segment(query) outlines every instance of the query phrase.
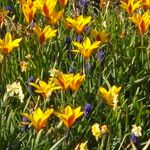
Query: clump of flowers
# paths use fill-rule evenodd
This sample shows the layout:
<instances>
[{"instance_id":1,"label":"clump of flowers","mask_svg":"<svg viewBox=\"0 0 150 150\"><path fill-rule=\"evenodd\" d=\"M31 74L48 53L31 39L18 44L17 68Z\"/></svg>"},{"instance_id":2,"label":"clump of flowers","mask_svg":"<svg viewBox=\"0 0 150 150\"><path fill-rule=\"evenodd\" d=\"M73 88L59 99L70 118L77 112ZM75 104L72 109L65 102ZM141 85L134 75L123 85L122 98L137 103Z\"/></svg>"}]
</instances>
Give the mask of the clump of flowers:
<instances>
[{"instance_id":1,"label":"clump of flowers","mask_svg":"<svg viewBox=\"0 0 150 150\"><path fill-rule=\"evenodd\" d=\"M118 98L117 100L118 96L118 95L121 89L121 87L112 86L108 91L104 88L101 86L99 89L99 93L105 102L111 107L115 110L118 106Z\"/></svg>"},{"instance_id":2,"label":"clump of flowers","mask_svg":"<svg viewBox=\"0 0 150 150\"><path fill-rule=\"evenodd\" d=\"M86 103L85 107L84 108L84 113L85 117L88 117L90 114L92 109L92 105L90 103Z\"/></svg>"},{"instance_id":3,"label":"clump of flowers","mask_svg":"<svg viewBox=\"0 0 150 150\"><path fill-rule=\"evenodd\" d=\"M44 112L39 108L38 108L32 113L34 114L30 115L26 113L21 113L22 116L26 118L30 121L32 122L26 122L28 121L21 122L21 124L26 125L30 125L34 127L37 132L38 132L47 125L48 118L50 117L53 112L53 109L48 109Z\"/></svg>"},{"instance_id":4,"label":"clump of flowers","mask_svg":"<svg viewBox=\"0 0 150 150\"><path fill-rule=\"evenodd\" d=\"M75 121L85 113L82 111L81 112L81 107L78 107L74 109L70 107L72 106L67 105L69 106L67 106L60 112L54 112L54 113L57 117L61 119L61 120L67 128L71 128Z\"/></svg>"},{"instance_id":5,"label":"clump of flowers","mask_svg":"<svg viewBox=\"0 0 150 150\"><path fill-rule=\"evenodd\" d=\"M7 97L11 97L16 96L19 98L21 103L23 102L24 96L21 84L19 83L21 82L14 82L11 84L6 85L6 92L4 96L4 100L8 99L7 98Z\"/></svg>"},{"instance_id":6,"label":"clump of flowers","mask_svg":"<svg viewBox=\"0 0 150 150\"><path fill-rule=\"evenodd\" d=\"M107 125L103 125L100 127L101 126L97 123L96 122L93 126L92 124L92 132L93 136L95 136L96 141L100 140L98 139L102 137L102 135L108 132L109 132Z\"/></svg>"}]
</instances>

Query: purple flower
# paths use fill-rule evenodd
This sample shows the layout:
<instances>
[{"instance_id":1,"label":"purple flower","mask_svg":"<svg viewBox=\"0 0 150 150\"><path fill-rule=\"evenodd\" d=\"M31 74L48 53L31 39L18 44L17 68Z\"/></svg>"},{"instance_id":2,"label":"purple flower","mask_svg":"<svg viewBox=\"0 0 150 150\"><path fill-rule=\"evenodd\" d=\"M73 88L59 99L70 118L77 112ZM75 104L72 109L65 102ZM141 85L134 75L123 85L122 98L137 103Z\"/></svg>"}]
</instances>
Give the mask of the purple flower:
<instances>
[{"instance_id":1,"label":"purple flower","mask_svg":"<svg viewBox=\"0 0 150 150\"><path fill-rule=\"evenodd\" d=\"M90 63L86 63L85 65L85 69L86 71L90 71L90 70L92 66Z\"/></svg>"},{"instance_id":2,"label":"purple flower","mask_svg":"<svg viewBox=\"0 0 150 150\"><path fill-rule=\"evenodd\" d=\"M71 44L71 40L70 36L66 36L65 43L67 49L69 49L69 48Z\"/></svg>"},{"instance_id":3,"label":"purple flower","mask_svg":"<svg viewBox=\"0 0 150 150\"><path fill-rule=\"evenodd\" d=\"M4 8L7 10L12 11L13 10L12 6L9 5Z\"/></svg>"},{"instance_id":4,"label":"purple flower","mask_svg":"<svg viewBox=\"0 0 150 150\"><path fill-rule=\"evenodd\" d=\"M73 75L76 71L76 69L71 67L69 69L69 73L73 73Z\"/></svg>"},{"instance_id":5,"label":"purple flower","mask_svg":"<svg viewBox=\"0 0 150 150\"><path fill-rule=\"evenodd\" d=\"M140 146L138 137L133 133L132 133L130 137L130 142L134 143L135 147L136 145L137 150L139 150L139 148Z\"/></svg>"},{"instance_id":6,"label":"purple flower","mask_svg":"<svg viewBox=\"0 0 150 150\"><path fill-rule=\"evenodd\" d=\"M87 33L88 35L89 31L89 26L85 26L84 29L85 33Z\"/></svg>"},{"instance_id":7,"label":"purple flower","mask_svg":"<svg viewBox=\"0 0 150 150\"><path fill-rule=\"evenodd\" d=\"M21 130L24 131L26 131L28 129L28 125L23 125ZM28 122L28 119L25 117L23 117L22 120L22 122Z\"/></svg>"},{"instance_id":8,"label":"purple flower","mask_svg":"<svg viewBox=\"0 0 150 150\"><path fill-rule=\"evenodd\" d=\"M92 105L90 103L86 103L85 107L84 108L84 113L85 117L88 117L90 114L92 109Z\"/></svg>"},{"instance_id":9,"label":"purple flower","mask_svg":"<svg viewBox=\"0 0 150 150\"><path fill-rule=\"evenodd\" d=\"M86 7L88 4L89 3L88 0L78 0L78 6L81 7Z\"/></svg>"},{"instance_id":10,"label":"purple flower","mask_svg":"<svg viewBox=\"0 0 150 150\"><path fill-rule=\"evenodd\" d=\"M34 92L33 93L33 89L29 84L30 82L34 82L34 80L33 76L30 76L28 80L28 84L27 87L29 91L29 92L33 94Z\"/></svg>"},{"instance_id":11,"label":"purple flower","mask_svg":"<svg viewBox=\"0 0 150 150\"><path fill-rule=\"evenodd\" d=\"M81 43L83 41L83 37L81 35L77 35L75 38L75 40Z\"/></svg>"},{"instance_id":12,"label":"purple flower","mask_svg":"<svg viewBox=\"0 0 150 150\"><path fill-rule=\"evenodd\" d=\"M105 55L105 54L103 50L99 50L101 51L98 51L96 55L97 55L97 59L100 61L102 61L104 59Z\"/></svg>"}]
</instances>

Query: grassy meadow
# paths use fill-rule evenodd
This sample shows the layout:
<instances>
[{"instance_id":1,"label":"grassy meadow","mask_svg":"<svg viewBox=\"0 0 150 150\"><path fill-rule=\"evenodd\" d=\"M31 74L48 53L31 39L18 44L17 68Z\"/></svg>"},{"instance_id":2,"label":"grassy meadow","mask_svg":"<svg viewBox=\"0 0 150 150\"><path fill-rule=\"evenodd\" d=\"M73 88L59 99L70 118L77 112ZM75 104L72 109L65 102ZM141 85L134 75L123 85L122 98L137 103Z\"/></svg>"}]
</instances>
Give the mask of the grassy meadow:
<instances>
[{"instance_id":1,"label":"grassy meadow","mask_svg":"<svg viewBox=\"0 0 150 150\"><path fill-rule=\"evenodd\" d=\"M150 149L150 29L150 0L101 0L97 1L87 0L5 0L0 0L0 150L104 150L146 150Z\"/></svg>"}]
</instances>

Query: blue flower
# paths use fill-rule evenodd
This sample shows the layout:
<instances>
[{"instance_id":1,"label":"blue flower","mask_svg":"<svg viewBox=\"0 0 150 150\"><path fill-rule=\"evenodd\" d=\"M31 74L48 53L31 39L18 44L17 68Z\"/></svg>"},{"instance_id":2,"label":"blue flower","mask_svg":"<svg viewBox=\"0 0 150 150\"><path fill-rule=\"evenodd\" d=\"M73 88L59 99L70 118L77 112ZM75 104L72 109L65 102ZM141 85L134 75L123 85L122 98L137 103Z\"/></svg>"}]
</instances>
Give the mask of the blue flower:
<instances>
[{"instance_id":1,"label":"blue flower","mask_svg":"<svg viewBox=\"0 0 150 150\"><path fill-rule=\"evenodd\" d=\"M92 109L92 105L90 103L86 103L85 107L84 108L84 113L85 117L88 117L90 114Z\"/></svg>"},{"instance_id":2,"label":"blue flower","mask_svg":"<svg viewBox=\"0 0 150 150\"><path fill-rule=\"evenodd\" d=\"M71 44L71 40L70 36L66 36L65 43L67 49L69 49L69 48Z\"/></svg>"},{"instance_id":3,"label":"blue flower","mask_svg":"<svg viewBox=\"0 0 150 150\"><path fill-rule=\"evenodd\" d=\"M28 129L28 125L23 125L21 130L24 131L26 131ZM28 122L28 119L24 117L22 118L22 122Z\"/></svg>"},{"instance_id":4,"label":"blue flower","mask_svg":"<svg viewBox=\"0 0 150 150\"><path fill-rule=\"evenodd\" d=\"M103 60L105 56L105 52L102 50L101 50L97 52L97 58L100 62L101 61Z\"/></svg>"}]
</instances>

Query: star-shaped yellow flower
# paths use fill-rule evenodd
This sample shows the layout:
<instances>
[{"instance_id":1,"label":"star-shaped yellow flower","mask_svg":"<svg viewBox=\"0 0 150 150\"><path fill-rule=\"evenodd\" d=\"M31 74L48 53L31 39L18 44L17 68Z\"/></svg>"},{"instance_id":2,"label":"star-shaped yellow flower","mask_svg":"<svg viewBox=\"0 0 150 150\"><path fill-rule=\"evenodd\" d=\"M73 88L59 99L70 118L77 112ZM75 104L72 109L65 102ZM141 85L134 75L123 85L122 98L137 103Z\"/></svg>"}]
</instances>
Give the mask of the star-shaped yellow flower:
<instances>
[{"instance_id":1,"label":"star-shaped yellow flower","mask_svg":"<svg viewBox=\"0 0 150 150\"><path fill-rule=\"evenodd\" d=\"M29 122L21 122L21 124L26 125L30 125L30 124L34 127L37 132L38 132L47 125L47 121L50 116L53 112L53 109L48 109L44 112L41 112L43 111L39 108L37 108L33 113L33 115L30 115L26 113L21 113L22 116L26 118L30 121L31 121L31 123Z\"/></svg>"},{"instance_id":2,"label":"star-shaped yellow flower","mask_svg":"<svg viewBox=\"0 0 150 150\"><path fill-rule=\"evenodd\" d=\"M61 113L57 112L54 112L55 115L62 120L64 124L67 128L71 128L73 124L76 120L78 118L84 114L84 112L80 111L81 109L81 107L78 107L74 109L71 108L71 106L67 106L64 110L63 109Z\"/></svg>"},{"instance_id":3,"label":"star-shaped yellow flower","mask_svg":"<svg viewBox=\"0 0 150 150\"><path fill-rule=\"evenodd\" d=\"M2 39L0 39L0 49L2 49L2 52L7 54L11 52L13 48L19 47L19 42L23 39L21 38L15 39L13 42L12 37L10 33L6 33L5 37L2 41Z\"/></svg>"},{"instance_id":4,"label":"star-shaped yellow flower","mask_svg":"<svg viewBox=\"0 0 150 150\"><path fill-rule=\"evenodd\" d=\"M100 41L97 41L92 44L91 43L90 39L87 37L86 37L84 41L81 43L75 41L74 43L73 41L73 45L78 48L75 50L71 50L71 51L76 53L80 53L85 57L83 58L88 59L90 57L94 50L98 48L100 44Z\"/></svg>"}]
</instances>

